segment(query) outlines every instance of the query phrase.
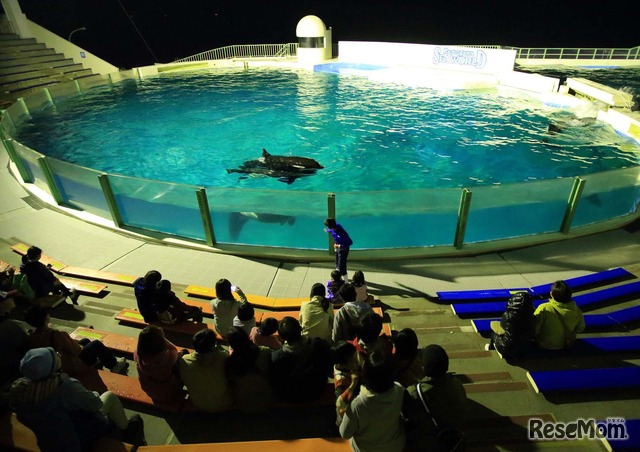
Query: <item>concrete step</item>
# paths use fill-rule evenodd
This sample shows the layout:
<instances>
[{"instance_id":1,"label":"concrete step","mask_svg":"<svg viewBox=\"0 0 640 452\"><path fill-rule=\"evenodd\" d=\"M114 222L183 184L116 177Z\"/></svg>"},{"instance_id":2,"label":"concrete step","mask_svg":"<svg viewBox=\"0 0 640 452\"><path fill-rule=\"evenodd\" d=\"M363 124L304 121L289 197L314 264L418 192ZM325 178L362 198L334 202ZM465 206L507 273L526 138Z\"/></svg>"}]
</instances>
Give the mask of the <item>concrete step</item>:
<instances>
[{"instance_id":1,"label":"concrete step","mask_svg":"<svg viewBox=\"0 0 640 452\"><path fill-rule=\"evenodd\" d=\"M24 72L0 76L0 85L6 85L19 82L32 80L40 78L52 77L80 72L85 70L82 65L71 62L71 64L54 68L47 68L39 70L31 70Z\"/></svg>"},{"instance_id":2,"label":"concrete step","mask_svg":"<svg viewBox=\"0 0 640 452\"><path fill-rule=\"evenodd\" d=\"M0 76L4 76L9 75L22 73L30 71L35 71L47 69L51 68L55 68L75 64L72 59L65 58L34 64L28 64L4 68L0 68Z\"/></svg>"},{"instance_id":3,"label":"concrete step","mask_svg":"<svg viewBox=\"0 0 640 452\"><path fill-rule=\"evenodd\" d=\"M15 53L19 53L37 51L42 50L48 48L43 44L39 43L35 42L25 42L21 41L17 42L11 41L4 41L0 47L0 56L10 55Z\"/></svg>"},{"instance_id":4,"label":"concrete step","mask_svg":"<svg viewBox=\"0 0 640 452\"><path fill-rule=\"evenodd\" d=\"M2 59L0 59L0 67L9 67L54 60L64 59L64 55L56 53L54 49L42 49L44 50L39 50L27 52L18 52L2 55Z\"/></svg>"},{"instance_id":5,"label":"concrete step","mask_svg":"<svg viewBox=\"0 0 640 452\"><path fill-rule=\"evenodd\" d=\"M57 74L50 76L33 78L35 79L18 81L2 85L2 90L6 93L11 93L39 86L48 85L54 83L58 83L66 81L69 81L86 76L93 75L91 69L83 69L81 70L71 71L67 73Z\"/></svg>"}]
</instances>

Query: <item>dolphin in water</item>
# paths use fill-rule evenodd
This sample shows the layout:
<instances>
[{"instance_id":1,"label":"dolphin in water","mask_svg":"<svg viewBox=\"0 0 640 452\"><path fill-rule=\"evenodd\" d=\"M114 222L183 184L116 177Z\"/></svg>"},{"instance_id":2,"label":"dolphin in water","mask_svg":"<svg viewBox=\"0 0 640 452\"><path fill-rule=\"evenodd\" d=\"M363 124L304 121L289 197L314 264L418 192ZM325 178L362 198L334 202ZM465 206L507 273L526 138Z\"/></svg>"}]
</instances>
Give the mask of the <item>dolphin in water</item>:
<instances>
[{"instance_id":1,"label":"dolphin in water","mask_svg":"<svg viewBox=\"0 0 640 452\"><path fill-rule=\"evenodd\" d=\"M315 160L308 157L272 155L263 149L262 157L258 159L250 160L243 163L239 168L233 169L227 169L227 173L258 174L273 177L289 184L293 183L297 178L315 174L318 169L325 168Z\"/></svg>"},{"instance_id":2,"label":"dolphin in water","mask_svg":"<svg viewBox=\"0 0 640 452\"><path fill-rule=\"evenodd\" d=\"M287 225L292 225L296 223L296 218L292 216L275 214L250 212L230 212L229 219L229 232L231 240L237 240L245 224L249 221L257 221L261 223Z\"/></svg>"}]
</instances>

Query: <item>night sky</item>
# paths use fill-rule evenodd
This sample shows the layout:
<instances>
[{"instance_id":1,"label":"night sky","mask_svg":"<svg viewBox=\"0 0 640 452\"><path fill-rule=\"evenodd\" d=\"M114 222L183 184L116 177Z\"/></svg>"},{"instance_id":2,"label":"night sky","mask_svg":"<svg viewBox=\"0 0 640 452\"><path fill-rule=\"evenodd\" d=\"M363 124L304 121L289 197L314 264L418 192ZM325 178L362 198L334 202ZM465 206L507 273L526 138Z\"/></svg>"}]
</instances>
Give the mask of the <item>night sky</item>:
<instances>
[{"instance_id":1,"label":"night sky","mask_svg":"<svg viewBox=\"0 0 640 452\"><path fill-rule=\"evenodd\" d=\"M495 0L491 1L459 0L339 0L316 1L305 0L20 0L21 7L29 19L66 38L72 30L85 26L87 30L74 33L73 42L121 68L149 65L158 62L165 63L207 50L233 44L262 44L296 42L295 29L299 20L310 13L319 16L328 27L332 27L334 40L375 41L444 44L497 44L521 47L632 47L640 45L640 0L631 0L590 2L571 0Z\"/></svg>"}]
</instances>

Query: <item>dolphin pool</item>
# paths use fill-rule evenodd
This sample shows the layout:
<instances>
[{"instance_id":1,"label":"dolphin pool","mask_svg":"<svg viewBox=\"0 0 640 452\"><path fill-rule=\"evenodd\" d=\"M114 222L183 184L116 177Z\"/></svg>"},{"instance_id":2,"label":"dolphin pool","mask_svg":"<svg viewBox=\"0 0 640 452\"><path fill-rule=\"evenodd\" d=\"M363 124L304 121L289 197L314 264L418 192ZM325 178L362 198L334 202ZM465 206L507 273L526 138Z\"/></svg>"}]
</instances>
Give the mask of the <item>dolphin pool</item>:
<instances>
[{"instance_id":1,"label":"dolphin pool","mask_svg":"<svg viewBox=\"0 0 640 452\"><path fill-rule=\"evenodd\" d=\"M281 247L324 249L328 240L322 232L322 220L327 214L327 193L335 193L337 216L355 238L354 249L400 248L451 245L456 232L462 189L474 192L464 242L482 242L558 231L576 175L588 180L572 225L587 225L636 211L639 143L592 119L597 110L587 102L572 108L560 108L545 104L533 95L499 88L469 91L441 91L375 82L366 78L299 70L266 68L248 70L232 69L176 74L124 81L60 99L45 108L30 112L13 133L25 157L31 148L45 154L57 171L56 177L68 204L109 217L99 185L86 179L107 172L125 224L197 240L206 240L200 215L202 204L193 193L204 186L216 242ZM264 147L273 155L302 156L317 160L323 168L293 180L232 171L260 157Z\"/></svg>"}]
</instances>

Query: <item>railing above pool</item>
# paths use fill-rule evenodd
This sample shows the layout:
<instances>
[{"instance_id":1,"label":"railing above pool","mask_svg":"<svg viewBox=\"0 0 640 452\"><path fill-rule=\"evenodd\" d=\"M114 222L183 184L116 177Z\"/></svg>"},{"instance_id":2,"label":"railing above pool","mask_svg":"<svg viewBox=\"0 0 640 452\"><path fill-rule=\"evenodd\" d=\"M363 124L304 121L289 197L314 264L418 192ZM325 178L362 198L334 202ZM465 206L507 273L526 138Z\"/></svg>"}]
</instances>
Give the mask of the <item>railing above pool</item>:
<instances>
[{"instance_id":1,"label":"railing above pool","mask_svg":"<svg viewBox=\"0 0 640 452\"><path fill-rule=\"evenodd\" d=\"M119 228L156 237L177 238L220 249L231 248L250 254L292 256L292 251L304 256L313 250L332 250L332 245L323 230L323 220L328 217L337 217L355 239L354 250L363 256L390 257L468 254L567 238L619 227L636 219L640 195L640 166L574 177L468 188L336 193L203 187L141 179L97 171L48 157L12 139L17 124L30 116L28 112L80 93L89 87L74 81L41 91L10 106L2 115L0 126L1 140L23 182L36 191L43 192L57 205L77 213L88 213Z\"/></svg>"},{"instance_id":2,"label":"railing above pool","mask_svg":"<svg viewBox=\"0 0 640 452\"><path fill-rule=\"evenodd\" d=\"M228 59L241 58L286 58L295 57L297 53L298 43L288 43L286 44L261 44L239 45L232 45L214 49L191 56L176 60L175 62L189 62Z\"/></svg>"},{"instance_id":3,"label":"railing above pool","mask_svg":"<svg viewBox=\"0 0 640 452\"><path fill-rule=\"evenodd\" d=\"M462 47L500 49L507 49L516 50L516 62L521 64L531 62L546 64L556 64L560 61L564 63L580 61L609 61L613 63L628 62L640 64L640 46L629 48L522 48L510 46L492 45L464 45ZM297 55L298 43L288 43L286 44L265 44L235 45L218 48L180 59L174 62L189 62L241 58L291 58ZM339 54L336 48L334 55Z\"/></svg>"}]
</instances>

